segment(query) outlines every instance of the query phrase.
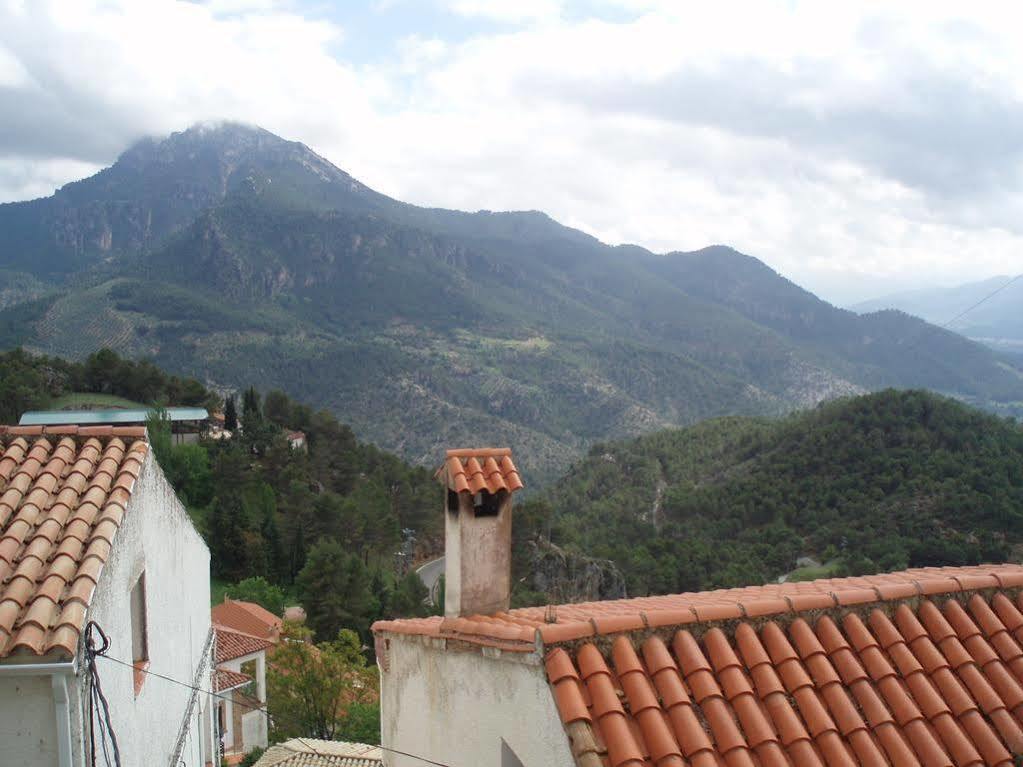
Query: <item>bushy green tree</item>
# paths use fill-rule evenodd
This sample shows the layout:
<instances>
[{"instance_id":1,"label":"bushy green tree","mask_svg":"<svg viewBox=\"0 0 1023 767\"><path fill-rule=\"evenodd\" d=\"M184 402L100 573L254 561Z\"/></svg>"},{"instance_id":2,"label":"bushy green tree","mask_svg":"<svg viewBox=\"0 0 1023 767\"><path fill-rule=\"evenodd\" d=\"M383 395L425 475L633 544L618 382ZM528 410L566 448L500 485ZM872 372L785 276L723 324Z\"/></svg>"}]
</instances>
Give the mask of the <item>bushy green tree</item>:
<instances>
[{"instance_id":1,"label":"bushy green tree","mask_svg":"<svg viewBox=\"0 0 1023 767\"><path fill-rule=\"evenodd\" d=\"M305 564L296 581L301 603L306 611L308 624L319 638L332 636L342 629L353 629L366 640L369 636L369 626L380 607L372 592L370 575L360 557L349 552L337 540L321 539L309 551Z\"/></svg>"},{"instance_id":2,"label":"bushy green tree","mask_svg":"<svg viewBox=\"0 0 1023 767\"><path fill-rule=\"evenodd\" d=\"M379 744L379 734L372 726L373 708L379 700L378 675L367 666L358 635L348 630L341 630L332 641L322 642L313 647L309 630L288 625L285 629L287 641L280 643L271 658L267 672L267 694L271 725L271 741L281 741L297 736L331 740L359 736L359 742Z\"/></svg>"}]
</instances>

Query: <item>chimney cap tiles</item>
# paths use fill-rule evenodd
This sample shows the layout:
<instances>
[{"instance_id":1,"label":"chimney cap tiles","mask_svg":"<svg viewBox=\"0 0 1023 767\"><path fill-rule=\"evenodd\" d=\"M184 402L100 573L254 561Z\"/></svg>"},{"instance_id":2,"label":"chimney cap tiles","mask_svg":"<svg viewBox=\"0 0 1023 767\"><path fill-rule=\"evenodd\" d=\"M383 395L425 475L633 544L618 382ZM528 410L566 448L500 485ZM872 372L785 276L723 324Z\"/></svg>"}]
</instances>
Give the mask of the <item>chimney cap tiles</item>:
<instances>
[{"instance_id":1,"label":"chimney cap tiles","mask_svg":"<svg viewBox=\"0 0 1023 767\"><path fill-rule=\"evenodd\" d=\"M524 486L517 469L511 458L511 450L507 448L454 449L447 451L445 461L436 474L437 478L452 491L458 493L466 492L474 494L483 491L494 494L500 491L514 492Z\"/></svg>"}]
</instances>

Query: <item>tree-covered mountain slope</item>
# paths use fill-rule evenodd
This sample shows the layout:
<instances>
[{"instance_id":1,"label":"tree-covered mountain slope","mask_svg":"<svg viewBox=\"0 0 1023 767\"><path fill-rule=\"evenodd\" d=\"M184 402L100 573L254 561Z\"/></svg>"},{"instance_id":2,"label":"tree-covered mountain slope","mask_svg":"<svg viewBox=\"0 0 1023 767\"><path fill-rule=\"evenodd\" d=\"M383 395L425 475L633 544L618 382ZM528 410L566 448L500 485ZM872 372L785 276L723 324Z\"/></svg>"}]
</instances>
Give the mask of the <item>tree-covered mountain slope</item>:
<instances>
[{"instance_id":1,"label":"tree-covered mountain slope","mask_svg":"<svg viewBox=\"0 0 1023 767\"><path fill-rule=\"evenodd\" d=\"M770 581L795 569L797 557L815 557L831 572L858 574L927 565L964 564L1019 558L1023 541L1023 427L926 391L886 391L833 401L811 411L777 419L727 417L617 443L599 444L540 500L525 506L523 518L532 531L547 534L556 545L613 560L625 574L630 594L669 593Z\"/></svg>"},{"instance_id":2,"label":"tree-covered mountain slope","mask_svg":"<svg viewBox=\"0 0 1023 767\"><path fill-rule=\"evenodd\" d=\"M862 316L831 307L754 259L724 247L659 256L637 247L611 247L536 212L472 213L415 207L376 193L307 148L259 129L230 124L198 127L131 147L112 167L41 200L0 206L0 343L79 359L105 345L220 386L256 381L333 411L364 437L417 462L432 462L443 446L489 442L511 444L537 481L552 478L594 440L626 437L725 414L777 414L827 399L886 386L924 386L1009 413L1023 402L1023 373L978 344L894 311Z\"/></svg>"}]
</instances>

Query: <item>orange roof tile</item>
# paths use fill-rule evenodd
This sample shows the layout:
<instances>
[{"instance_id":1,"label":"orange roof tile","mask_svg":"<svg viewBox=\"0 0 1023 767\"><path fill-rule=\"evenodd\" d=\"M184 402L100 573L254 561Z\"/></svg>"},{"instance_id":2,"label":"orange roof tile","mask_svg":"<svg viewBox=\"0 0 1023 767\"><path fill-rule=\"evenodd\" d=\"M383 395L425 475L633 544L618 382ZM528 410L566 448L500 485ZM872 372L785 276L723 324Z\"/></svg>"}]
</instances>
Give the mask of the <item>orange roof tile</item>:
<instances>
[{"instance_id":1,"label":"orange roof tile","mask_svg":"<svg viewBox=\"0 0 1023 767\"><path fill-rule=\"evenodd\" d=\"M217 664L236 659L240 657L268 649L274 646L274 641L233 630L225 626L214 623L213 627L215 632L215 660Z\"/></svg>"},{"instance_id":2,"label":"orange roof tile","mask_svg":"<svg viewBox=\"0 0 1023 767\"><path fill-rule=\"evenodd\" d=\"M553 697L566 728L588 727L598 750L576 753L579 765L596 756L608 767L758 765L1010 765L1023 744L1023 566L993 565L961 568L923 568L890 574L530 609L451 620L432 618L377 623L374 631L438 636L525 652L542 647Z\"/></svg>"},{"instance_id":3,"label":"orange roof tile","mask_svg":"<svg viewBox=\"0 0 1023 767\"><path fill-rule=\"evenodd\" d=\"M213 607L211 611L212 622L239 632L276 641L282 626L282 619L256 603L238 600L234 600L225 597L223 602Z\"/></svg>"},{"instance_id":4,"label":"orange roof tile","mask_svg":"<svg viewBox=\"0 0 1023 767\"><path fill-rule=\"evenodd\" d=\"M502 490L513 492L524 486L511 457L510 448L481 448L480 449L448 450L444 463L435 474L451 491L477 493L485 490L493 494Z\"/></svg>"},{"instance_id":5,"label":"orange roof tile","mask_svg":"<svg viewBox=\"0 0 1023 767\"><path fill-rule=\"evenodd\" d=\"M93 591L109 553L148 451L144 427L41 427L0 426L0 659L14 654L74 656Z\"/></svg>"}]
</instances>

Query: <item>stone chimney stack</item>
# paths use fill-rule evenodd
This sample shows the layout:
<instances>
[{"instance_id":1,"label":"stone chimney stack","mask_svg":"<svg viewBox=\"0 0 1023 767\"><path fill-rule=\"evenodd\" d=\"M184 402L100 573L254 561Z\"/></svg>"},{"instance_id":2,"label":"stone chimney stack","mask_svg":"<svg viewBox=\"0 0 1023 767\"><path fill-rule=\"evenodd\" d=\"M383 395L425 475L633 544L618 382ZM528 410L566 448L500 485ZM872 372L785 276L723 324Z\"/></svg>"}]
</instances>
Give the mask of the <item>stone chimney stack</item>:
<instances>
[{"instance_id":1,"label":"stone chimney stack","mask_svg":"<svg viewBox=\"0 0 1023 767\"><path fill-rule=\"evenodd\" d=\"M486 615L508 609L511 589L511 532L512 494L524 486L506 447L447 451L445 462L436 475L446 488L445 535L445 615L450 618L477 614Z\"/></svg>"}]
</instances>

